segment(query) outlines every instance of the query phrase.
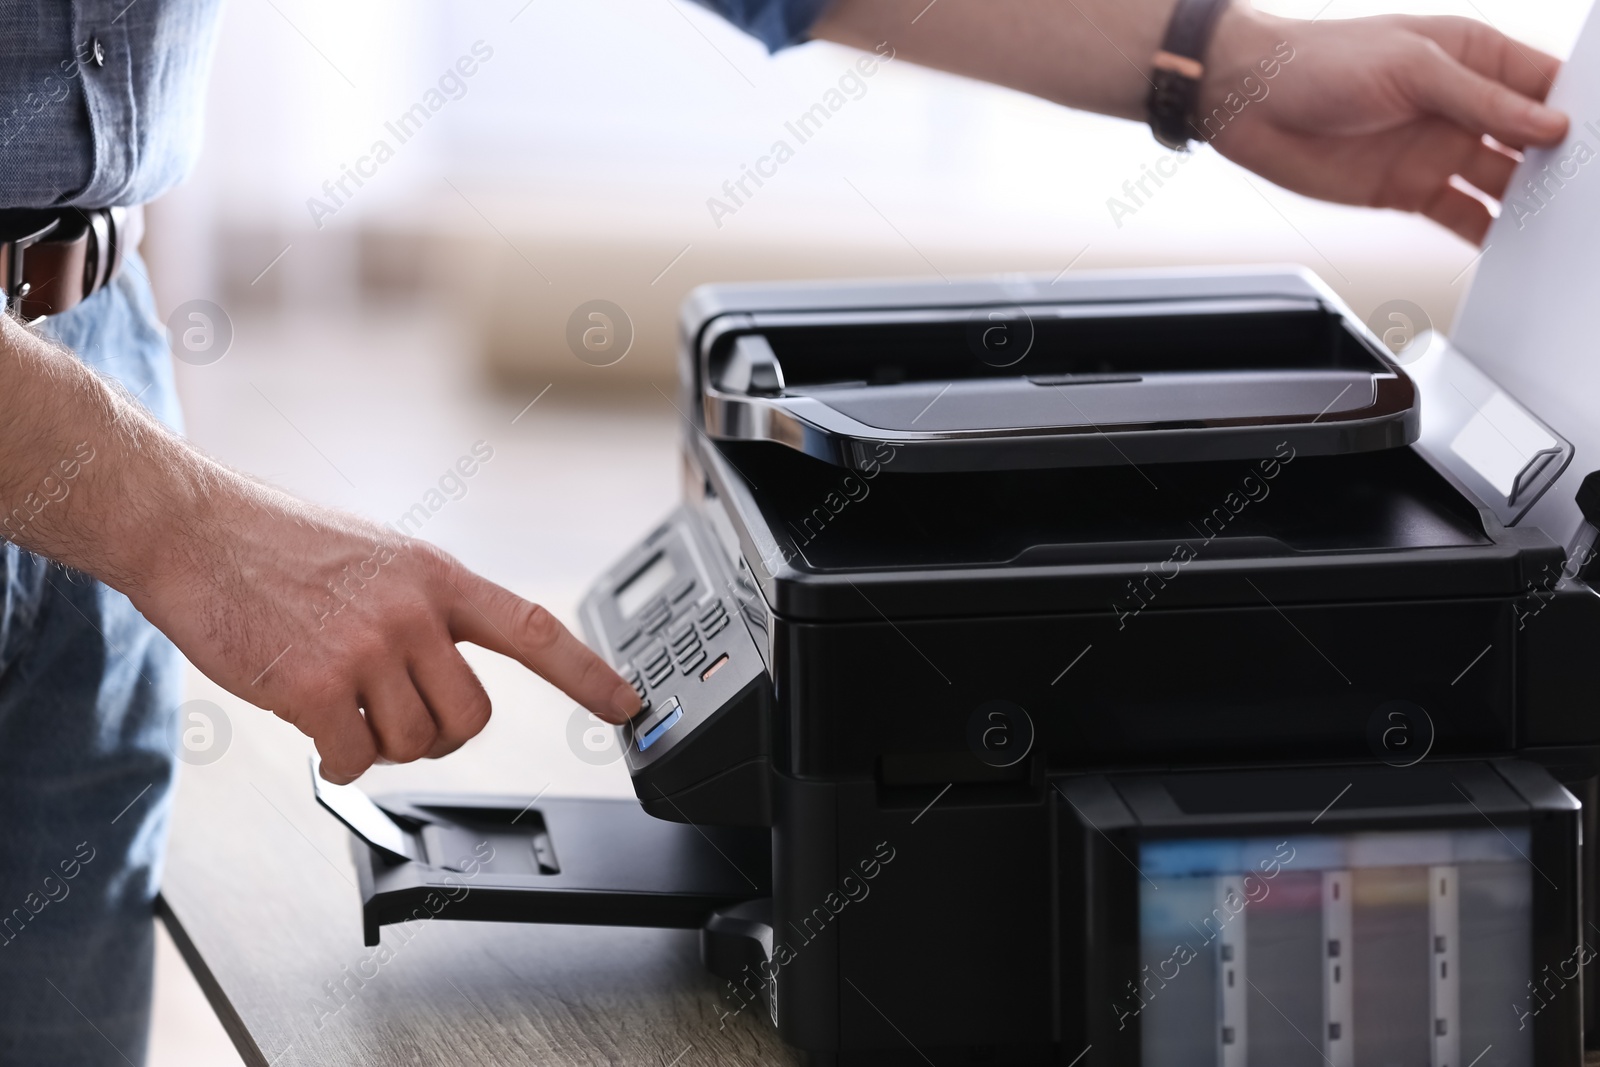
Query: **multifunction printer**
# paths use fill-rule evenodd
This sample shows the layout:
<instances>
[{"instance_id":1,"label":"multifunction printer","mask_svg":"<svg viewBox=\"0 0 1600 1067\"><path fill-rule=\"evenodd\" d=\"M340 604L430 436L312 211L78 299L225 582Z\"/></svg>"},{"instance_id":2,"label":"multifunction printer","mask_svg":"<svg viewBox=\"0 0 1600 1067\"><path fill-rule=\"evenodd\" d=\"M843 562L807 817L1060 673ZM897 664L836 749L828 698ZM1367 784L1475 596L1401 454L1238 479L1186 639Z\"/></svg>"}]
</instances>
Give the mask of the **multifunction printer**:
<instances>
[{"instance_id":1,"label":"multifunction printer","mask_svg":"<svg viewBox=\"0 0 1600 1067\"><path fill-rule=\"evenodd\" d=\"M319 782L322 801L352 827L367 941L420 914L483 840L494 850L447 918L695 928L729 1014L760 1015L814 1065L892 1064L1578 1066L1594 1019L1595 811L1600 798L1599 601L1592 587L1600 466L1441 337L1423 336L1397 357L1316 278L1293 269L1116 273L982 282L735 285L698 289L684 306L680 357L684 501L597 581L580 608L586 638L637 690L645 708L615 734L638 797L633 801L364 794ZM1556 495L1584 516L1568 530L1529 518Z\"/></svg>"}]
</instances>

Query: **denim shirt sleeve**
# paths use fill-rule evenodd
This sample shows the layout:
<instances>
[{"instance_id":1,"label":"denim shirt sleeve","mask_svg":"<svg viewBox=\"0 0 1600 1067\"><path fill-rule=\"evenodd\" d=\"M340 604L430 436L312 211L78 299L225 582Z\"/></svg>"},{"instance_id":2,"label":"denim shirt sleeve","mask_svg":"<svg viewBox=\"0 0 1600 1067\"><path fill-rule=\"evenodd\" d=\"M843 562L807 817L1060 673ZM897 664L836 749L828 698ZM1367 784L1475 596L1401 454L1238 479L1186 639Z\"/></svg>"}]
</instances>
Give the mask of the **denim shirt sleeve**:
<instances>
[{"instance_id":1,"label":"denim shirt sleeve","mask_svg":"<svg viewBox=\"0 0 1600 1067\"><path fill-rule=\"evenodd\" d=\"M695 0L702 5L714 11L761 41L773 52L809 40L809 30L829 5L830 0Z\"/></svg>"},{"instance_id":2,"label":"denim shirt sleeve","mask_svg":"<svg viewBox=\"0 0 1600 1067\"><path fill-rule=\"evenodd\" d=\"M203 97L221 0L0 0L0 24L8 28L0 74L0 208L69 205L94 207L147 202L179 182L198 153Z\"/></svg>"}]
</instances>

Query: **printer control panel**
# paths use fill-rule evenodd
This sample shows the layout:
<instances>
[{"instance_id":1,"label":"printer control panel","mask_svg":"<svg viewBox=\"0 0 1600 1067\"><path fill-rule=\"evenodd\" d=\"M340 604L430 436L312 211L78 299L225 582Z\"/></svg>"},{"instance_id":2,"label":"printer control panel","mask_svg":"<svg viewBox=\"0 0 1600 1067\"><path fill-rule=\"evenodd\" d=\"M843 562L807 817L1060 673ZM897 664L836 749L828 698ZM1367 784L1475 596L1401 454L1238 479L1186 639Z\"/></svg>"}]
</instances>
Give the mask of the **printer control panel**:
<instances>
[{"instance_id":1,"label":"printer control panel","mask_svg":"<svg viewBox=\"0 0 1600 1067\"><path fill-rule=\"evenodd\" d=\"M618 737L641 801L667 819L689 798L680 795L764 755L766 668L734 596L734 586L714 556L715 542L696 536L693 512L681 508L599 579L583 602L583 622L591 642L637 692L643 707L631 722L618 728ZM710 821L701 810L693 820Z\"/></svg>"},{"instance_id":2,"label":"printer control panel","mask_svg":"<svg viewBox=\"0 0 1600 1067\"><path fill-rule=\"evenodd\" d=\"M709 683L715 675L729 666L737 649L735 639L717 640L730 624L727 606L720 597L691 599L685 610L674 612L664 599L656 601L655 613L627 632L618 650L626 654L631 644L637 652L621 664L622 674L640 696L643 708L633 723L637 751L646 752L680 720L684 713L682 692L693 704L699 692L695 687ZM687 578L680 586L685 598L692 597L693 586Z\"/></svg>"}]
</instances>

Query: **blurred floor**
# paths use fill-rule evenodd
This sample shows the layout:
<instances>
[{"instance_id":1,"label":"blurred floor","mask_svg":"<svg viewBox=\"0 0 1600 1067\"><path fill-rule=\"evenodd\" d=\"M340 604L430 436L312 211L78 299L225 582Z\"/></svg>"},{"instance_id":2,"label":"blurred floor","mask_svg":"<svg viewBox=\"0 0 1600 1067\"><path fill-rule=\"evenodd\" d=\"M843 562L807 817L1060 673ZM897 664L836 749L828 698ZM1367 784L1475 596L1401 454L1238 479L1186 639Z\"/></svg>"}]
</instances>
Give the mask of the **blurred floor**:
<instances>
[{"instance_id":1,"label":"blurred floor","mask_svg":"<svg viewBox=\"0 0 1600 1067\"><path fill-rule=\"evenodd\" d=\"M586 392L567 382L511 397L483 385L469 344L446 319L417 310L398 310L357 316L239 317L228 355L210 366L178 366L190 438L218 459L309 498L393 523L415 505L440 504L418 532L498 582L545 603L572 623L571 608L587 583L671 508L679 494L675 448L682 422L663 388L617 385L597 370ZM500 657L468 653L498 709L482 737L445 761L370 771L376 790L465 779L486 792L527 790L527 752L563 744L569 703L536 678ZM241 1062L200 990L162 931L150 1067L197 1067ZM549 784L557 793L630 795L621 766L597 768L566 758ZM479 441L493 449L493 458L459 488L445 473ZM194 675L189 694L223 702L230 715L260 715ZM302 760L293 731L282 725L283 738L274 737L273 758ZM360 938L351 901L353 944Z\"/></svg>"},{"instance_id":2,"label":"blurred floor","mask_svg":"<svg viewBox=\"0 0 1600 1067\"><path fill-rule=\"evenodd\" d=\"M150 1067L233 1067L243 1062L162 924L156 922L157 940L155 998L149 1062Z\"/></svg>"}]
</instances>

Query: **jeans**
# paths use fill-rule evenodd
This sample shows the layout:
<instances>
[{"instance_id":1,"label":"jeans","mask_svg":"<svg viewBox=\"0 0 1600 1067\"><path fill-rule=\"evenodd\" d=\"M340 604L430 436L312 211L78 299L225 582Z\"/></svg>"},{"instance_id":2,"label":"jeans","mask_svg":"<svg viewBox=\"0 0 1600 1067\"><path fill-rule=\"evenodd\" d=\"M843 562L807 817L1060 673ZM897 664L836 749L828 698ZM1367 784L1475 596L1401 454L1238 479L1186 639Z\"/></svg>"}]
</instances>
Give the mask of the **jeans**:
<instances>
[{"instance_id":1,"label":"jeans","mask_svg":"<svg viewBox=\"0 0 1600 1067\"><path fill-rule=\"evenodd\" d=\"M77 572L0 541L0 912L0 1065L142 1065L148 1036L153 952L153 903L159 884L174 776L183 662L177 650L139 614L124 596ZM116 283L45 325L49 333L176 428L179 416L165 331L155 314L142 262L131 255ZM86 446L94 448L94 433L85 429Z\"/></svg>"}]
</instances>

